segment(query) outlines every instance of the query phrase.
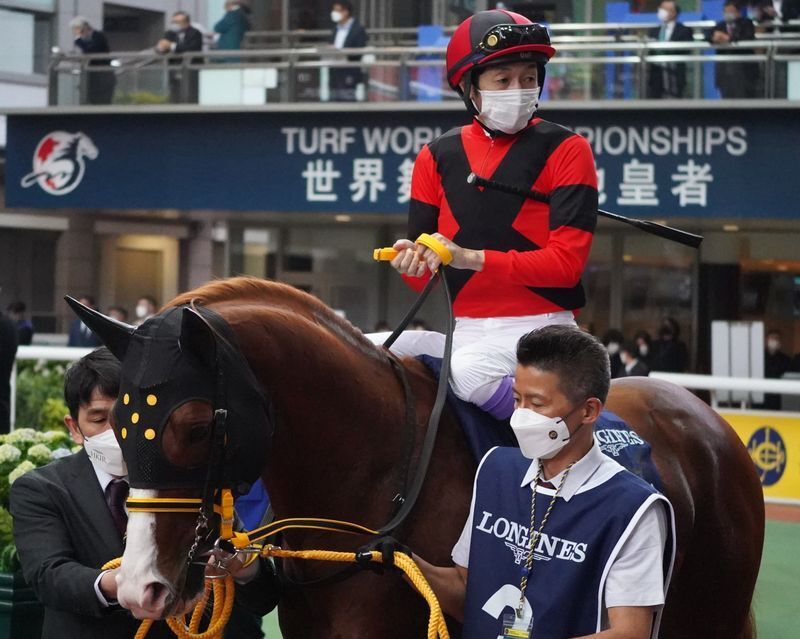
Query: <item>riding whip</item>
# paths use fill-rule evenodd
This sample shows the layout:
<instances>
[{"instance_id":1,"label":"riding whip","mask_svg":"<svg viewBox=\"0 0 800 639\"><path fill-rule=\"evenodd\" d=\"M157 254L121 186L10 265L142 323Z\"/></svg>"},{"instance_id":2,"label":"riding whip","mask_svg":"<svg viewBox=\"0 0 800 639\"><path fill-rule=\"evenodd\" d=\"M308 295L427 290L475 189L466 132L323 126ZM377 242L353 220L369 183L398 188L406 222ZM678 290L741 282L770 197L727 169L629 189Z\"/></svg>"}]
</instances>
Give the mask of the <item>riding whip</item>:
<instances>
[{"instance_id":1,"label":"riding whip","mask_svg":"<svg viewBox=\"0 0 800 639\"><path fill-rule=\"evenodd\" d=\"M668 226L645 220L628 217L601 209L597 209L598 215L633 226L648 233L694 248L698 248L703 240L702 236ZM470 173L467 178L467 182L472 185L502 192L545 203L550 203L550 195L534 190L528 190L481 177L474 173Z\"/></svg>"}]
</instances>

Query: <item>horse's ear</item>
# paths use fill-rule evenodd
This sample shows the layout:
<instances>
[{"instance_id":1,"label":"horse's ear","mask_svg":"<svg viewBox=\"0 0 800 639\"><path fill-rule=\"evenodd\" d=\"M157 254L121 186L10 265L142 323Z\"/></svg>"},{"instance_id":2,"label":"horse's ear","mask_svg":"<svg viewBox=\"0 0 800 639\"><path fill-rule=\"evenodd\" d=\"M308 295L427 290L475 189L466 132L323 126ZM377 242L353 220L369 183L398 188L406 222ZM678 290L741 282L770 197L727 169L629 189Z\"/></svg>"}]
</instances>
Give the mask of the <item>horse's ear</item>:
<instances>
[{"instance_id":1,"label":"horse's ear","mask_svg":"<svg viewBox=\"0 0 800 639\"><path fill-rule=\"evenodd\" d=\"M184 307L182 314L180 341L181 351L189 353L205 365L212 368L216 362L216 341L211 328L201 315L191 307Z\"/></svg>"},{"instance_id":2,"label":"horse's ear","mask_svg":"<svg viewBox=\"0 0 800 639\"><path fill-rule=\"evenodd\" d=\"M65 296L65 300L78 317L102 342L117 359L121 361L124 357L131 337L136 329L134 326L118 321L82 304L71 296Z\"/></svg>"}]
</instances>

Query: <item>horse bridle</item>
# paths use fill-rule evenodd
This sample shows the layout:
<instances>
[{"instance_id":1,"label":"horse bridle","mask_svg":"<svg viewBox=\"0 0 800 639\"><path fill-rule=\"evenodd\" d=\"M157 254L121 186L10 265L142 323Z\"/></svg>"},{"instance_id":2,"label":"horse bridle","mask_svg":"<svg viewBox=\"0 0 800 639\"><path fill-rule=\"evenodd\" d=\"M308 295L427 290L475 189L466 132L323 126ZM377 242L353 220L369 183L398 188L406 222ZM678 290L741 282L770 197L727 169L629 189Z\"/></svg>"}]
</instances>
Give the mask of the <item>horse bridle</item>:
<instances>
[{"instance_id":1,"label":"horse bridle","mask_svg":"<svg viewBox=\"0 0 800 639\"><path fill-rule=\"evenodd\" d=\"M222 486L226 433L227 409L225 405L225 380L223 371L218 360L216 366L216 397L209 463L201 498L143 498L129 497L126 503L129 512L174 513L197 514L194 536L187 558L187 566L195 564L209 565L219 570L222 577L227 571L226 564L238 553L258 553L259 549L252 544L288 529L316 529L351 534L381 537L392 535L404 522L415 505L427 474L447 396L454 327L451 294L442 266L429 281L413 305L383 345L387 352L387 359L403 390L404 396L404 417L408 433L398 484L398 491L392 500L393 514L389 522L375 530L353 523L321 518L294 518L275 521L247 533L234 531L234 498L231 489ZM388 350L414 317L424 301L439 281L441 282L449 310L444 351L434 404L428 419L428 425L416 467L414 479L409 485L408 479L414 449L416 425L415 399L403 366ZM214 530L208 526L215 514L220 516L219 534L211 546L215 564L195 561L200 544L213 538ZM344 569L332 575L299 585L319 584L352 572L348 569ZM217 340L220 335L201 314Z\"/></svg>"}]
</instances>

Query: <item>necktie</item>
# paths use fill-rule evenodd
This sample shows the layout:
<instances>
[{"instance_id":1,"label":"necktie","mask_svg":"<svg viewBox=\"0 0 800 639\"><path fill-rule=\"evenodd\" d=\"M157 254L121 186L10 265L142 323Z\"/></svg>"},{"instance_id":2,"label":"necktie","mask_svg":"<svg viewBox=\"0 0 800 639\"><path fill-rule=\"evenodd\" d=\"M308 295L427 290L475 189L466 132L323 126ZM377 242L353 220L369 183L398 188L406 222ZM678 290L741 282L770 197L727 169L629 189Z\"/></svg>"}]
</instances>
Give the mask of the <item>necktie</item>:
<instances>
[{"instance_id":1,"label":"necktie","mask_svg":"<svg viewBox=\"0 0 800 639\"><path fill-rule=\"evenodd\" d=\"M115 524L120 536L124 536L127 525L127 516L125 512L124 505L129 493L129 485L125 480L119 479L113 479L107 486L105 490L106 501Z\"/></svg>"},{"instance_id":2,"label":"necktie","mask_svg":"<svg viewBox=\"0 0 800 639\"><path fill-rule=\"evenodd\" d=\"M660 31L659 36L659 40L661 41L665 41L666 39L666 25L662 25Z\"/></svg>"}]
</instances>

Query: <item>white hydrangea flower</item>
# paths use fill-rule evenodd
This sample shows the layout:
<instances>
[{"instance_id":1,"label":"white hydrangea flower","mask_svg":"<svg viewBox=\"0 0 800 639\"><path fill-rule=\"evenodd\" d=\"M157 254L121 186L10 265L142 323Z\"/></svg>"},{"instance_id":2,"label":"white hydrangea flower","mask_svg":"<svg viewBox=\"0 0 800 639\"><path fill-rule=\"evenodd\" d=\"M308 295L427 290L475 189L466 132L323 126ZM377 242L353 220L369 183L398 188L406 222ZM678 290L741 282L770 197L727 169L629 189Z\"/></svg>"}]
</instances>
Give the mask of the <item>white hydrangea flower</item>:
<instances>
[{"instance_id":1,"label":"white hydrangea flower","mask_svg":"<svg viewBox=\"0 0 800 639\"><path fill-rule=\"evenodd\" d=\"M31 461L25 460L9 473L9 485L13 484L15 480L31 470L35 469L36 467Z\"/></svg>"},{"instance_id":2,"label":"white hydrangea flower","mask_svg":"<svg viewBox=\"0 0 800 639\"><path fill-rule=\"evenodd\" d=\"M17 462L21 456L21 451L15 446L7 443L0 445L0 464L11 463Z\"/></svg>"},{"instance_id":3,"label":"white hydrangea flower","mask_svg":"<svg viewBox=\"0 0 800 639\"><path fill-rule=\"evenodd\" d=\"M52 460L52 453L47 445L40 443L34 445L28 450L27 457L30 461L37 465L44 465Z\"/></svg>"},{"instance_id":4,"label":"white hydrangea flower","mask_svg":"<svg viewBox=\"0 0 800 639\"><path fill-rule=\"evenodd\" d=\"M39 441L41 434L33 428L19 428L9 433L6 438L7 443Z\"/></svg>"}]
</instances>

